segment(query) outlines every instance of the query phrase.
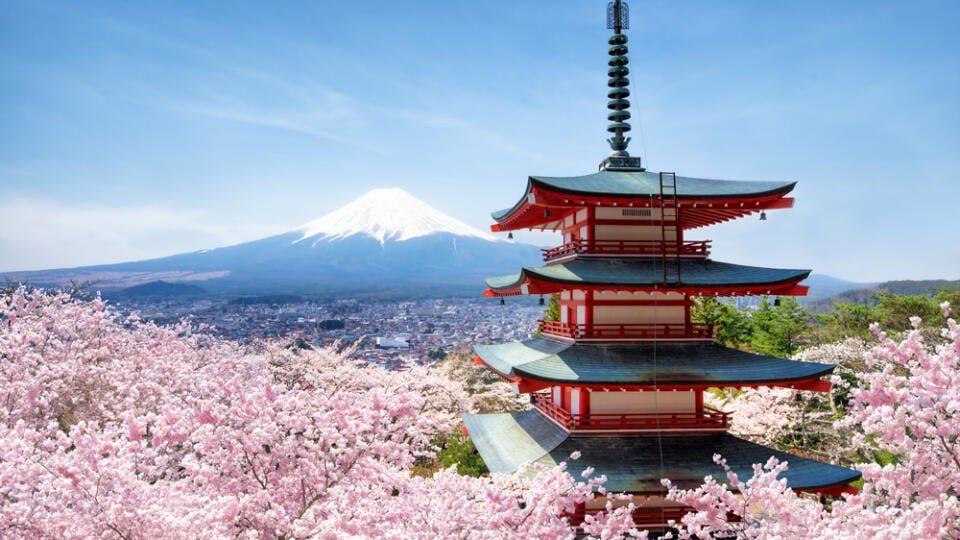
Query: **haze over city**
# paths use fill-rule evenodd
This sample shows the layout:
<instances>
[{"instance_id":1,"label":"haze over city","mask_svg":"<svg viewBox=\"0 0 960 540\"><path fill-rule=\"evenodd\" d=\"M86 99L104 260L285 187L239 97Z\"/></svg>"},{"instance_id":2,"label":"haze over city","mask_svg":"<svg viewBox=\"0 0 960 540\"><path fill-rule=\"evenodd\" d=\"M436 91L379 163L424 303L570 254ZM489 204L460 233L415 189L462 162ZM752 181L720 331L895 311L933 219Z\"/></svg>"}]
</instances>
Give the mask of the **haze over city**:
<instances>
[{"instance_id":1,"label":"haze over city","mask_svg":"<svg viewBox=\"0 0 960 540\"><path fill-rule=\"evenodd\" d=\"M352 3L128 3L14 2L0 11L0 186L0 271L56 268L136 260L234 244L291 230L349 203L373 188L396 186L472 226L489 231L490 213L516 202L527 175L573 176L593 172L606 154L606 27L595 2ZM698 233L714 240L714 258L749 264L806 268L850 280L960 278L960 249L949 239L949 222L957 199L960 138L960 47L954 28L960 9L953 1L782 4L755 2L686 6L662 2L631 3L632 154L641 156L649 169L705 178L797 181L795 209L770 212L767 221L742 220ZM551 237L523 236L522 240L550 244Z\"/></svg>"}]
</instances>

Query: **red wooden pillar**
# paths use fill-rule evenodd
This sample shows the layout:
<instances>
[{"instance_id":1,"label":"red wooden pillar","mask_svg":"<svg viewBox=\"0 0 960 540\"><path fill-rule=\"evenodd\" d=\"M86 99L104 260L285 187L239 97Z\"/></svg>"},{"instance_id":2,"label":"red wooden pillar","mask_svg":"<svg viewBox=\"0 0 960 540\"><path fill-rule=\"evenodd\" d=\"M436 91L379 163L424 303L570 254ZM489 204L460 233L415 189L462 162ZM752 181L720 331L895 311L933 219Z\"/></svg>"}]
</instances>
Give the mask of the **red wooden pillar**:
<instances>
[{"instance_id":1,"label":"red wooden pillar","mask_svg":"<svg viewBox=\"0 0 960 540\"><path fill-rule=\"evenodd\" d=\"M569 521L570 525L575 526L582 524L584 520L585 516L585 503L581 502L579 503L575 503L573 512L570 516L570 520Z\"/></svg>"},{"instance_id":2,"label":"red wooden pillar","mask_svg":"<svg viewBox=\"0 0 960 540\"><path fill-rule=\"evenodd\" d=\"M592 334L594 322L594 292L592 289L584 290L585 298L585 307L584 305L586 332Z\"/></svg>"},{"instance_id":3,"label":"red wooden pillar","mask_svg":"<svg viewBox=\"0 0 960 540\"><path fill-rule=\"evenodd\" d=\"M586 238L588 249L593 250L594 244L596 241L596 227L595 208L591 206L586 208L586 217L588 238Z\"/></svg>"}]
</instances>

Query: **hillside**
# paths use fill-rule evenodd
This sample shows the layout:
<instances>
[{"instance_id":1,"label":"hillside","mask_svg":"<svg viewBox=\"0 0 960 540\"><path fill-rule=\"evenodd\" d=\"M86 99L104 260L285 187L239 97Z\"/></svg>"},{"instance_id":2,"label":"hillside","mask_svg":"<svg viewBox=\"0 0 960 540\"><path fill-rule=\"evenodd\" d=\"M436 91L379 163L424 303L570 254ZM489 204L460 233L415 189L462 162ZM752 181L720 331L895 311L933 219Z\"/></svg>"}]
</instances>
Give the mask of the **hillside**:
<instances>
[{"instance_id":1,"label":"hillside","mask_svg":"<svg viewBox=\"0 0 960 540\"><path fill-rule=\"evenodd\" d=\"M876 285L848 290L834 295L816 300L809 304L810 309L815 312L825 312L831 310L834 304L847 303L870 305L876 305L874 297L879 291L885 291L899 295L908 295L932 297L941 289L960 289L960 280L897 280L880 283Z\"/></svg>"},{"instance_id":2,"label":"hillside","mask_svg":"<svg viewBox=\"0 0 960 540\"><path fill-rule=\"evenodd\" d=\"M205 296L208 294L206 290L198 286L185 283L174 283L158 280L126 288L112 293L113 296L120 297L192 297Z\"/></svg>"}]
</instances>

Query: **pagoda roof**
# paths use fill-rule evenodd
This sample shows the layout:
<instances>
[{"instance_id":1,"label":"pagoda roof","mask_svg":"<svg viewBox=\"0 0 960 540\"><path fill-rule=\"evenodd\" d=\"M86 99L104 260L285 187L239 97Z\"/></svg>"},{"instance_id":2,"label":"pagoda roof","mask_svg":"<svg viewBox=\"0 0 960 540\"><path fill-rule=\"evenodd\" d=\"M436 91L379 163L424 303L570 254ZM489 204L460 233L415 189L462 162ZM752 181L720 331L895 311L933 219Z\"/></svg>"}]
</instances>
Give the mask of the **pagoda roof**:
<instances>
[{"instance_id":1,"label":"pagoda roof","mask_svg":"<svg viewBox=\"0 0 960 540\"><path fill-rule=\"evenodd\" d=\"M491 229L498 231L530 227L546 227L556 222L556 217L543 216L543 208L559 209L598 205L643 206L658 206L661 193L659 173L635 170L602 170L593 174L571 177L530 176L523 196L511 207L491 214L496 223ZM792 206L792 199L783 199L795 186L796 182L723 180L676 176L676 195L684 212L680 219L684 228L692 228L733 219L766 209ZM538 208L540 212L530 212Z\"/></svg>"},{"instance_id":2,"label":"pagoda roof","mask_svg":"<svg viewBox=\"0 0 960 540\"><path fill-rule=\"evenodd\" d=\"M858 471L788 454L726 434L678 435L572 436L536 410L502 414L464 415L464 421L473 443L491 472L514 473L524 462L532 462L551 467L566 461L568 472L577 479L588 466L594 468L593 476L605 475L607 479L604 488L612 492L653 494L665 492L660 478L669 478L674 485L686 489L701 485L707 475L712 476L720 483L728 483L725 471L713 461L714 454L720 454L735 473L744 481L753 475L753 464L764 464L771 456L788 463L788 468L780 477L785 478L789 487L796 490L822 491L845 486L861 477ZM581 453L579 460L571 460L570 456L575 450Z\"/></svg>"},{"instance_id":3,"label":"pagoda roof","mask_svg":"<svg viewBox=\"0 0 960 540\"><path fill-rule=\"evenodd\" d=\"M504 296L522 294L551 294L570 288L658 290L664 288L663 262L659 259L606 259L583 257L571 261L539 267L525 267L518 273L486 279L488 287L487 296ZM680 282L669 284L671 289L684 289L691 294L763 294L804 295L807 287L796 287L798 283L810 274L810 269L783 269L747 266L702 259L680 259Z\"/></svg>"},{"instance_id":4,"label":"pagoda roof","mask_svg":"<svg viewBox=\"0 0 960 540\"><path fill-rule=\"evenodd\" d=\"M665 342L609 345L568 343L540 337L529 340L492 345L478 345L473 348L480 359L489 367L507 378L549 383L597 386L687 387L732 386L789 386L790 381L806 384L832 372L834 365L789 360L746 352L721 346L711 342Z\"/></svg>"}]
</instances>

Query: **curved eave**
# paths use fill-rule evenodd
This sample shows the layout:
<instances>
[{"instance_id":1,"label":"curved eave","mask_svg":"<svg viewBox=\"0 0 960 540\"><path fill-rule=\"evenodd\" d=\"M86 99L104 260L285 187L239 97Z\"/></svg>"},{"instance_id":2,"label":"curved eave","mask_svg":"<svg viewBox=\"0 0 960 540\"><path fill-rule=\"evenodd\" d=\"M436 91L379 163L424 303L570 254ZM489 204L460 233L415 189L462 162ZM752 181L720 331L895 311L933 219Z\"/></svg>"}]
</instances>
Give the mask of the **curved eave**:
<instances>
[{"instance_id":1,"label":"curved eave","mask_svg":"<svg viewBox=\"0 0 960 540\"><path fill-rule=\"evenodd\" d=\"M554 385L573 385L590 388L647 389L657 387L692 388L770 386L793 387L812 390L828 390L830 385L820 378L833 372L834 365L789 360L760 355L723 347L713 343L647 343L628 345L605 345L565 343L541 337L521 342L474 346L477 357L485 366L507 379L522 384L527 391Z\"/></svg>"},{"instance_id":2,"label":"curved eave","mask_svg":"<svg viewBox=\"0 0 960 540\"><path fill-rule=\"evenodd\" d=\"M604 486L608 491L651 495L664 493L660 478L668 478L682 490L701 485L705 476L713 476L717 482L728 483L727 477L723 469L713 461L713 454L721 454L731 469L742 479L753 476L753 465L765 463L771 456L788 463L788 470L781 475L792 490L819 492L853 491L848 485L861 477L858 471L799 457L749 442L727 434L579 437L571 436L534 409L517 413L482 415L464 415L464 422L476 448L492 472L513 473L525 462L532 461L549 467L565 461L571 475L575 477L592 467L594 476L606 475L607 481ZM580 458L572 461L569 456L575 451L580 452Z\"/></svg>"},{"instance_id":3,"label":"curved eave","mask_svg":"<svg viewBox=\"0 0 960 540\"><path fill-rule=\"evenodd\" d=\"M599 175L615 175L619 177L654 173L617 173L608 171L583 177L563 178L530 177L523 197L513 207L491 214L496 223L490 227L495 232L528 228L557 229L564 215L582 207L660 207L659 182L653 190L649 181L635 182L631 190L630 181L608 182L588 180ZM792 207L794 199L785 197L795 187L795 183L748 182L677 177L677 198L680 209L680 220L682 229L691 229L735 219L766 210ZM585 186L597 186L595 191L573 188L581 180Z\"/></svg>"},{"instance_id":4,"label":"curved eave","mask_svg":"<svg viewBox=\"0 0 960 540\"><path fill-rule=\"evenodd\" d=\"M804 296L809 288L797 284L810 274L810 269L782 269L744 266L708 260L680 260L680 281L664 286L662 262L658 260L577 259L572 261L540 267L525 267L519 273L489 278L485 295L489 297L529 294L552 294L571 289L586 290L648 291L679 290L694 296L765 295Z\"/></svg>"}]
</instances>

